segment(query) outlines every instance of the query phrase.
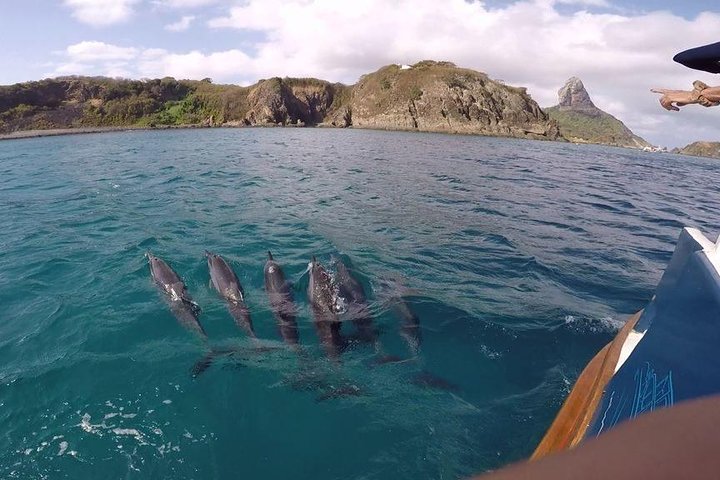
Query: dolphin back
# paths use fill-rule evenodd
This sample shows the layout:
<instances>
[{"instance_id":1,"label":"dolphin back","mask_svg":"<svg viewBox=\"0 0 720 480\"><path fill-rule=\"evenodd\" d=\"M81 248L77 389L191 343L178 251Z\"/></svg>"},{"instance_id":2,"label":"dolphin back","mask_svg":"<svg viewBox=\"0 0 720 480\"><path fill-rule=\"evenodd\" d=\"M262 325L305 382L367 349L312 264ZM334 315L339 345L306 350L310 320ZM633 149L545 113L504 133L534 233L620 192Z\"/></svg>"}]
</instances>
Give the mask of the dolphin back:
<instances>
[{"instance_id":1,"label":"dolphin back","mask_svg":"<svg viewBox=\"0 0 720 480\"><path fill-rule=\"evenodd\" d=\"M311 264L309 273L308 296L310 302L316 312L322 315L334 315L336 304L335 287L329 274L321 264L313 257Z\"/></svg>"},{"instance_id":2,"label":"dolphin back","mask_svg":"<svg viewBox=\"0 0 720 480\"><path fill-rule=\"evenodd\" d=\"M235 301L242 301L244 297L244 292L237 276L226 260L219 255L210 252L206 252L211 280L213 285L223 298Z\"/></svg>"},{"instance_id":3,"label":"dolphin back","mask_svg":"<svg viewBox=\"0 0 720 480\"><path fill-rule=\"evenodd\" d=\"M198 319L201 312L200 308L197 303L193 301L188 292L184 283L176 272L165 262L161 259L152 255L148 252L146 255L150 265L151 275L156 284L161 288L167 297L170 308L173 314L179 322L184 327L199 334L202 338L206 338L206 334Z\"/></svg>"},{"instance_id":4,"label":"dolphin back","mask_svg":"<svg viewBox=\"0 0 720 480\"><path fill-rule=\"evenodd\" d=\"M162 286L169 286L175 284L180 284L184 285L178 274L163 260L149 253L145 255L147 256L151 271L151 274L154 281Z\"/></svg>"},{"instance_id":5,"label":"dolphin back","mask_svg":"<svg viewBox=\"0 0 720 480\"><path fill-rule=\"evenodd\" d=\"M337 275L336 280L338 285L339 295L345 299L349 303L355 303L362 304L366 302L366 295L362 284L354 277L352 275L341 259L337 258L336 263Z\"/></svg>"},{"instance_id":6,"label":"dolphin back","mask_svg":"<svg viewBox=\"0 0 720 480\"><path fill-rule=\"evenodd\" d=\"M273 260L269 251L268 253L270 257L266 263L264 269L264 278L266 291L270 294L272 293L286 295L291 297L291 289L279 264Z\"/></svg>"}]
</instances>

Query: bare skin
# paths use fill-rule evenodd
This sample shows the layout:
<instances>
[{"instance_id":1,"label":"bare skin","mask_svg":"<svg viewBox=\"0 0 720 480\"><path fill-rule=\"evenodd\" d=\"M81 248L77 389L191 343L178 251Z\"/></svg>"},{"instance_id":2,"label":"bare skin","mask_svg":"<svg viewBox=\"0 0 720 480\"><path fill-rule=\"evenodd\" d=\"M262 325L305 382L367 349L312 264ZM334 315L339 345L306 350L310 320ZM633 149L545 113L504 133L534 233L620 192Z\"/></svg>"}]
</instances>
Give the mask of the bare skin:
<instances>
[{"instance_id":1,"label":"bare skin","mask_svg":"<svg viewBox=\"0 0 720 480\"><path fill-rule=\"evenodd\" d=\"M661 94L660 103L666 110L673 111L679 111L680 107L691 104L699 104L708 107L720 105L720 86L716 87L710 87L699 81L693 83L693 90L688 91L657 88L651 89L651 92Z\"/></svg>"},{"instance_id":2,"label":"bare skin","mask_svg":"<svg viewBox=\"0 0 720 480\"><path fill-rule=\"evenodd\" d=\"M545 480L604 479L623 480L652 479L693 479L716 478L720 468L720 457L717 453L717 448L720 443L720 395L689 401L644 415L624 423L597 438L588 440L576 448L549 456L536 461L520 463L475 479L480 480L513 480L528 479Z\"/></svg>"}]
</instances>

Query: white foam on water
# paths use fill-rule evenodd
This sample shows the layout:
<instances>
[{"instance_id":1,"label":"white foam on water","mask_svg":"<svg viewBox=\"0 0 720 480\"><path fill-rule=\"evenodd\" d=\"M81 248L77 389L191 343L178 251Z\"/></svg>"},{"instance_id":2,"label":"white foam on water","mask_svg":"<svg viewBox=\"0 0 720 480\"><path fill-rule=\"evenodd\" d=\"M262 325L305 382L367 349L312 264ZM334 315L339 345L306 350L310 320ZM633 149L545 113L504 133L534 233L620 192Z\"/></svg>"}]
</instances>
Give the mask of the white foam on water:
<instances>
[{"instance_id":1,"label":"white foam on water","mask_svg":"<svg viewBox=\"0 0 720 480\"><path fill-rule=\"evenodd\" d=\"M126 435L141 436L141 433L136 429L131 429L115 428L112 430L114 434L120 435Z\"/></svg>"},{"instance_id":2,"label":"white foam on water","mask_svg":"<svg viewBox=\"0 0 720 480\"><path fill-rule=\"evenodd\" d=\"M59 451L57 454L57 456L62 456L66 451L69 445L67 441L62 441L59 446Z\"/></svg>"},{"instance_id":3,"label":"white foam on water","mask_svg":"<svg viewBox=\"0 0 720 480\"><path fill-rule=\"evenodd\" d=\"M134 437L136 441L143 445L149 444L145 441L144 436L141 432L134 428L115 428L111 430L115 434L119 436L130 436Z\"/></svg>"},{"instance_id":4,"label":"white foam on water","mask_svg":"<svg viewBox=\"0 0 720 480\"><path fill-rule=\"evenodd\" d=\"M483 344L480 346L480 350L483 355L489 359L494 360L496 360L502 357L502 353L490 349L487 345Z\"/></svg>"},{"instance_id":5,"label":"white foam on water","mask_svg":"<svg viewBox=\"0 0 720 480\"><path fill-rule=\"evenodd\" d=\"M94 426L90 423L91 417L88 413L84 413L82 417L81 422L79 425L85 432L90 433L96 433L96 426Z\"/></svg>"},{"instance_id":6,"label":"white foam on water","mask_svg":"<svg viewBox=\"0 0 720 480\"><path fill-rule=\"evenodd\" d=\"M564 319L564 323L574 330L580 333L604 333L602 332L612 333L617 332L625 324L625 320L619 320L611 316L606 316L597 318L585 317L577 317L573 315L566 315Z\"/></svg>"}]
</instances>

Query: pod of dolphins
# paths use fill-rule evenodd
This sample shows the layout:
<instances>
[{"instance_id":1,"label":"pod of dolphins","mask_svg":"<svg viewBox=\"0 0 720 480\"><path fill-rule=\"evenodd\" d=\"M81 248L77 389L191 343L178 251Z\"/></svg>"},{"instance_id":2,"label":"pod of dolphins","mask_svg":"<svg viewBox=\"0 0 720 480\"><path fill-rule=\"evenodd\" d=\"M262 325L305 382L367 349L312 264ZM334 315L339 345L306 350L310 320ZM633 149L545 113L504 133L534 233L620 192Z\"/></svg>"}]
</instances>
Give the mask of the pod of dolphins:
<instances>
[{"instance_id":1,"label":"pod of dolphins","mask_svg":"<svg viewBox=\"0 0 720 480\"><path fill-rule=\"evenodd\" d=\"M346 340L341 333L341 315L352 320L357 332L353 339L365 343L377 343L377 335L362 284L355 278L340 258L333 258L336 274L332 275L314 256L306 269L309 276L307 295L314 319L313 323L321 344L328 358L337 360L346 345ZM180 276L164 261L148 252L146 256L149 262L152 279L164 295L173 314L181 325L198 334L206 342L208 336L199 320L200 308L190 295ZM299 348L299 337L297 323L297 308L293 298L292 287L270 251L264 267L264 283L270 306L277 323L279 333L284 343L293 348ZM254 341L258 341L240 281L228 262L218 254L205 251L212 286L227 305L228 310L238 327ZM414 358L418 355L421 339L418 318L400 296L392 299L394 310L401 319L400 334L406 342ZM213 353L193 369L195 374L199 374L211 364ZM388 356L378 362L383 363L403 360Z\"/></svg>"}]
</instances>

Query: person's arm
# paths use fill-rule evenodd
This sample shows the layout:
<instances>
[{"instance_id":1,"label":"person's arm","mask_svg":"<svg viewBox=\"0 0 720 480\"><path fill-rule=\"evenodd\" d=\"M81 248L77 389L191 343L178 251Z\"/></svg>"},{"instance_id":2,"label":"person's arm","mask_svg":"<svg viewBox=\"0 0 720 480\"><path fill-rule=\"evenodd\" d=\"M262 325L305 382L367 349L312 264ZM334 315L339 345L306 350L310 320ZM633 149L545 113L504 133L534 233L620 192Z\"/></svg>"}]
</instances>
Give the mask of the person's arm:
<instances>
[{"instance_id":1,"label":"person's arm","mask_svg":"<svg viewBox=\"0 0 720 480\"><path fill-rule=\"evenodd\" d=\"M626 480L650 479L657 480L718 478L720 471L720 395L686 402L650 413L624 423L594 439L588 440L573 449L534 461L520 463L475 479L480 480L554 480L599 479Z\"/></svg>"},{"instance_id":2,"label":"person's arm","mask_svg":"<svg viewBox=\"0 0 720 480\"><path fill-rule=\"evenodd\" d=\"M651 92L663 94L659 101L665 109L673 111L679 111L679 107L690 104L699 104L708 107L720 105L720 87L710 87L699 81L695 81L693 84L694 89L690 91L654 88Z\"/></svg>"}]
</instances>

